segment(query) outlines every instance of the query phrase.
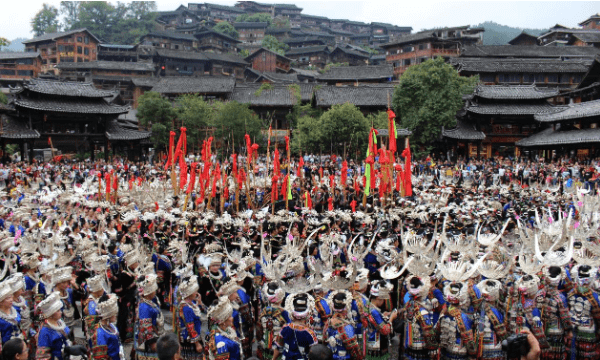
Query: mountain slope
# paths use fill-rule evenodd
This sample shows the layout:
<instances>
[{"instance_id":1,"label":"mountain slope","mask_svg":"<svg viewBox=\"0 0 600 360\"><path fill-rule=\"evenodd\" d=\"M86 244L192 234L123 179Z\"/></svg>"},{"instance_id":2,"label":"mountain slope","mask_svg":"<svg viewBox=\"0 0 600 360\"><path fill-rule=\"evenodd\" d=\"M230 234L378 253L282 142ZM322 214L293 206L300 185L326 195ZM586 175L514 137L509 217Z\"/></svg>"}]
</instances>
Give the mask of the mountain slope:
<instances>
[{"instance_id":1,"label":"mountain slope","mask_svg":"<svg viewBox=\"0 0 600 360\"><path fill-rule=\"evenodd\" d=\"M476 27L481 27L485 29L485 32L483 34L483 45L506 45L511 40L517 36L524 31L529 34L536 36L547 30L543 29L529 29L517 28L499 24L491 21L486 21L486 22L473 26Z\"/></svg>"},{"instance_id":2,"label":"mountain slope","mask_svg":"<svg viewBox=\"0 0 600 360\"><path fill-rule=\"evenodd\" d=\"M11 40L11 45L4 47L2 47L2 51L13 52L17 52L24 51L25 48L22 42L28 40L24 38L17 38L13 40Z\"/></svg>"}]
</instances>

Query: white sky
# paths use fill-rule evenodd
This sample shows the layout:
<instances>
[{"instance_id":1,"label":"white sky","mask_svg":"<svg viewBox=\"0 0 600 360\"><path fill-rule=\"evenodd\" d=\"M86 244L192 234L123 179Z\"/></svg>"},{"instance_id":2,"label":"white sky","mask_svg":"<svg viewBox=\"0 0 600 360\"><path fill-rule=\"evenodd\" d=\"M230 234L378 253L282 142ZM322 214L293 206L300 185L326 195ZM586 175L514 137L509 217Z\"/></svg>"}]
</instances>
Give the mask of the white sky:
<instances>
[{"instance_id":1,"label":"white sky","mask_svg":"<svg viewBox=\"0 0 600 360\"><path fill-rule=\"evenodd\" d=\"M305 14L324 16L331 18L370 22L374 21L390 23L402 26L413 26L413 32L423 29L447 26L474 25L486 21L493 21L500 24L523 28L548 28L557 23L570 27L576 27L578 23L586 19L593 14L600 13L600 2L582 1L562 1L558 2L536 1L480 1L462 2L418 0L414 1L373 0L369 1L291 1L281 0L273 1L261 0L261 2L293 3L302 8ZM44 2L59 7L60 1L25 1L3 0L0 15L0 37L5 37L11 40L19 37L32 38L30 22L35 13L40 10ZM163 0L157 1L158 10L163 11L173 10L182 4L187 6L187 2ZM235 1L227 1L209 0L208 2L234 6Z\"/></svg>"}]
</instances>

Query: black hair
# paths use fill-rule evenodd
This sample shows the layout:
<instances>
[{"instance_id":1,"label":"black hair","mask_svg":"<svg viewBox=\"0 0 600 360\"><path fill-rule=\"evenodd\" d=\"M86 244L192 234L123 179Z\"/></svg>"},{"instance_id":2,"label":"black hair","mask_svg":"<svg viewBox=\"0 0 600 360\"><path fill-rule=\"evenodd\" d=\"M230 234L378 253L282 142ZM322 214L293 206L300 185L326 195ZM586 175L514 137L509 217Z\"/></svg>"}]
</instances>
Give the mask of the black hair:
<instances>
[{"instance_id":1,"label":"black hair","mask_svg":"<svg viewBox=\"0 0 600 360\"><path fill-rule=\"evenodd\" d=\"M1 354L3 360L12 360L16 358L16 355L20 354L24 352L26 348L26 344L22 339L18 338L13 338L8 341L2 345L2 350Z\"/></svg>"},{"instance_id":2,"label":"black hair","mask_svg":"<svg viewBox=\"0 0 600 360\"><path fill-rule=\"evenodd\" d=\"M173 360L175 356L179 351L180 346L178 336L171 332L161 336L158 340L156 344L157 354L159 360Z\"/></svg>"},{"instance_id":3,"label":"black hair","mask_svg":"<svg viewBox=\"0 0 600 360\"><path fill-rule=\"evenodd\" d=\"M333 360L333 353L329 347L325 345L321 344L316 344L312 346L311 345L308 355L308 360Z\"/></svg>"}]
</instances>

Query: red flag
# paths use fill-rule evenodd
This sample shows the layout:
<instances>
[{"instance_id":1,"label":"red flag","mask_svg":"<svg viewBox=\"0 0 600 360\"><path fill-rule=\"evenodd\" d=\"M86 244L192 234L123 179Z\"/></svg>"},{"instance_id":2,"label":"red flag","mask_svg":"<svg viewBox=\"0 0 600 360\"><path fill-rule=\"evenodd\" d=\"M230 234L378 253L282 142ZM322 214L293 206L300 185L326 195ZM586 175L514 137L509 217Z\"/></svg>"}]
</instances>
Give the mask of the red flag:
<instances>
[{"instance_id":1,"label":"red flag","mask_svg":"<svg viewBox=\"0 0 600 360\"><path fill-rule=\"evenodd\" d=\"M178 162L176 161L181 158L185 158L185 157L187 153L187 141L186 128L182 127L180 128L181 132L176 148L174 162ZM181 164L181 159L180 161L180 166Z\"/></svg>"},{"instance_id":2,"label":"red flag","mask_svg":"<svg viewBox=\"0 0 600 360\"><path fill-rule=\"evenodd\" d=\"M402 156L405 157L404 180L405 196L409 197L412 196L412 182L411 159L411 153L408 138L405 150L402 152Z\"/></svg>"},{"instance_id":3,"label":"red flag","mask_svg":"<svg viewBox=\"0 0 600 360\"><path fill-rule=\"evenodd\" d=\"M347 161L344 160L342 164L341 177L341 184L344 189L346 187L347 179L347 169L348 171Z\"/></svg>"},{"instance_id":4,"label":"red flag","mask_svg":"<svg viewBox=\"0 0 600 360\"><path fill-rule=\"evenodd\" d=\"M117 174L114 174L113 185L113 189L116 190L118 189L118 179Z\"/></svg>"},{"instance_id":5,"label":"red flag","mask_svg":"<svg viewBox=\"0 0 600 360\"><path fill-rule=\"evenodd\" d=\"M129 188L129 190L131 190L133 186L134 180L134 179L135 178L131 177L128 182Z\"/></svg>"},{"instance_id":6,"label":"red flag","mask_svg":"<svg viewBox=\"0 0 600 360\"><path fill-rule=\"evenodd\" d=\"M328 201L328 211L333 211L333 198L331 197L329 197L327 201Z\"/></svg>"},{"instance_id":7,"label":"red flag","mask_svg":"<svg viewBox=\"0 0 600 360\"><path fill-rule=\"evenodd\" d=\"M48 145L52 146L50 145L53 145L51 143L51 139L52 138L48 137Z\"/></svg>"},{"instance_id":8,"label":"red flag","mask_svg":"<svg viewBox=\"0 0 600 360\"><path fill-rule=\"evenodd\" d=\"M286 151L289 151L289 136L285 136L284 139L285 139L286 147Z\"/></svg>"},{"instance_id":9,"label":"red flag","mask_svg":"<svg viewBox=\"0 0 600 360\"><path fill-rule=\"evenodd\" d=\"M352 200L350 204L353 214L354 213L356 212L356 204L357 204L356 200Z\"/></svg>"},{"instance_id":10,"label":"red flag","mask_svg":"<svg viewBox=\"0 0 600 360\"><path fill-rule=\"evenodd\" d=\"M284 178L284 179L281 186L281 193L283 198L285 199L287 195L288 176L287 174Z\"/></svg>"},{"instance_id":11,"label":"red flag","mask_svg":"<svg viewBox=\"0 0 600 360\"><path fill-rule=\"evenodd\" d=\"M272 184L271 197L271 201L274 202L278 200L278 176L276 175L272 177Z\"/></svg>"},{"instance_id":12,"label":"red flag","mask_svg":"<svg viewBox=\"0 0 600 360\"><path fill-rule=\"evenodd\" d=\"M395 118L396 116L394 112L390 109L387 110L389 125L389 150L393 152L397 151L396 139L396 135Z\"/></svg>"},{"instance_id":13,"label":"red flag","mask_svg":"<svg viewBox=\"0 0 600 360\"><path fill-rule=\"evenodd\" d=\"M401 165L397 164L395 167L396 171L397 171L396 180L396 191L400 191L401 182L403 179L403 171Z\"/></svg>"},{"instance_id":14,"label":"red flag","mask_svg":"<svg viewBox=\"0 0 600 360\"><path fill-rule=\"evenodd\" d=\"M297 177L302 177L302 172L304 164L304 161L302 156L301 155L299 162L297 170Z\"/></svg>"},{"instance_id":15,"label":"red flag","mask_svg":"<svg viewBox=\"0 0 600 360\"><path fill-rule=\"evenodd\" d=\"M330 175L329 177L330 183L330 188L332 192L335 190L335 177L334 175Z\"/></svg>"},{"instance_id":16,"label":"red flag","mask_svg":"<svg viewBox=\"0 0 600 360\"><path fill-rule=\"evenodd\" d=\"M245 139L247 151L247 160L248 166L251 162L252 156L252 146L250 136L247 134L245 134Z\"/></svg>"},{"instance_id":17,"label":"red flag","mask_svg":"<svg viewBox=\"0 0 600 360\"><path fill-rule=\"evenodd\" d=\"M280 163L279 158L280 156L277 148L276 147L274 152L273 169L273 174L279 176L280 172Z\"/></svg>"},{"instance_id":18,"label":"red flag","mask_svg":"<svg viewBox=\"0 0 600 360\"><path fill-rule=\"evenodd\" d=\"M238 172L237 163L237 154L233 154L232 159L233 162L232 167L232 172L234 177L237 177Z\"/></svg>"},{"instance_id":19,"label":"red flag","mask_svg":"<svg viewBox=\"0 0 600 360\"><path fill-rule=\"evenodd\" d=\"M109 173L107 173L105 174L106 192L108 194L110 194L111 190L111 178Z\"/></svg>"},{"instance_id":20,"label":"red flag","mask_svg":"<svg viewBox=\"0 0 600 360\"><path fill-rule=\"evenodd\" d=\"M186 165L185 161L180 161L180 183L179 188L183 190L187 182L187 163ZM179 158L182 159L183 159L183 157Z\"/></svg>"},{"instance_id":21,"label":"red flag","mask_svg":"<svg viewBox=\"0 0 600 360\"><path fill-rule=\"evenodd\" d=\"M323 175L323 169L321 166L319 169L319 177L322 181Z\"/></svg>"}]
</instances>

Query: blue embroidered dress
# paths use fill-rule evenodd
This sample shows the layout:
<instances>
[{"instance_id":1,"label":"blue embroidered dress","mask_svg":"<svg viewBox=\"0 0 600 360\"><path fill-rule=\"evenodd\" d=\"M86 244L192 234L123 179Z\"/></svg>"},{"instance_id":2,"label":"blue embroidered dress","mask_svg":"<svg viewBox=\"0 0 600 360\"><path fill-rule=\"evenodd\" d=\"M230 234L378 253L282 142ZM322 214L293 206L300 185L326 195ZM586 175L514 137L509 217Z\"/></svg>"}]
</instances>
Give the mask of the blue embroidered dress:
<instances>
[{"instance_id":1,"label":"blue embroidered dress","mask_svg":"<svg viewBox=\"0 0 600 360\"><path fill-rule=\"evenodd\" d=\"M65 347L70 345L68 338L71 331L61 319L57 327L52 326L46 320L38 333L37 350L35 358L44 360L48 359L63 360L62 353Z\"/></svg>"},{"instance_id":2,"label":"blue embroidered dress","mask_svg":"<svg viewBox=\"0 0 600 360\"><path fill-rule=\"evenodd\" d=\"M296 360L307 359L308 354L310 347L318 342L315 332L305 325L293 323L283 326L279 334L275 340L274 345L282 354L282 360Z\"/></svg>"}]
</instances>

